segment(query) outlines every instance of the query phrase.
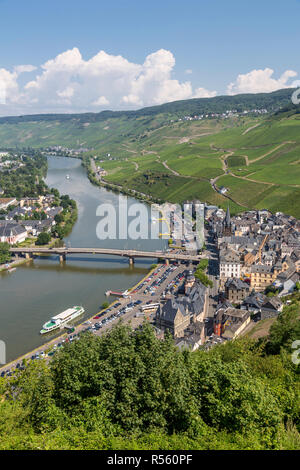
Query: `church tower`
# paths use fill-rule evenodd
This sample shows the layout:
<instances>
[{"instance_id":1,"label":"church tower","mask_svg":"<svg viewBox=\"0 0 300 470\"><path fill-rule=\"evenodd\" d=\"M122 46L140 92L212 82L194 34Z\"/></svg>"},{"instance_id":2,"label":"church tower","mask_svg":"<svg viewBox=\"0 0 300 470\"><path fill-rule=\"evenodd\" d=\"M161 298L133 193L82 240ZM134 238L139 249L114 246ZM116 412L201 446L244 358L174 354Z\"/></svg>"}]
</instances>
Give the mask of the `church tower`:
<instances>
[{"instance_id":1,"label":"church tower","mask_svg":"<svg viewBox=\"0 0 300 470\"><path fill-rule=\"evenodd\" d=\"M229 207L228 205L225 218L223 222L223 231L222 235L225 236L231 236L232 234L232 227L230 213Z\"/></svg>"},{"instance_id":2,"label":"church tower","mask_svg":"<svg viewBox=\"0 0 300 470\"><path fill-rule=\"evenodd\" d=\"M189 293L188 292L193 286L195 282L195 276L194 276L192 271L190 270L189 270L186 277L185 284L185 294Z\"/></svg>"}]
</instances>

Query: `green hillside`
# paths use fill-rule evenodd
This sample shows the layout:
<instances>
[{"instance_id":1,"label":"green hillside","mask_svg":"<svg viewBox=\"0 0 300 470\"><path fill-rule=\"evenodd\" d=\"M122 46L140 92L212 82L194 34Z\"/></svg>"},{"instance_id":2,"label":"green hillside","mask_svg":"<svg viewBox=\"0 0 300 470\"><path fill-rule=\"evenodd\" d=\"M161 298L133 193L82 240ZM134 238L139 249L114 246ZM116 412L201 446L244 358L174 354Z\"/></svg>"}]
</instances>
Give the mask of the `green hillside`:
<instances>
[{"instance_id":1,"label":"green hillside","mask_svg":"<svg viewBox=\"0 0 300 470\"><path fill-rule=\"evenodd\" d=\"M290 104L291 90L281 90L270 94L242 95L180 101L137 111L90 113L75 115L43 115L0 118L0 148L29 147L45 148L49 146L60 145L71 148L89 148L84 158L95 157L97 162L109 172L105 179L108 184L116 185L150 195L157 201L181 202L185 200L196 199L226 207L229 203L233 212L255 208L268 208L273 211L283 211L300 218L300 108ZM211 117L200 120L184 120L184 116L190 116L212 113L220 114L233 109L241 113L222 117ZM266 115L242 114L244 110L264 109L275 112ZM218 190L222 185L229 190L224 196ZM109 152L111 159L106 158Z\"/></svg>"},{"instance_id":2,"label":"green hillside","mask_svg":"<svg viewBox=\"0 0 300 470\"><path fill-rule=\"evenodd\" d=\"M283 113L282 117L229 119L224 122L215 120L187 123L177 123L164 129L149 133L141 140L126 144L127 156L122 155L116 160L99 163L108 171L105 181L140 191L159 199L174 202L181 202L185 200L198 199L225 207L230 203L233 212L249 209L258 209L267 208L273 211L282 211L299 218L300 214L300 115L296 113L287 116ZM225 187L229 190L224 196L214 189L213 182L216 188Z\"/></svg>"},{"instance_id":3,"label":"green hillside","mask_svg":"<svg viewBox=\"0 0 300 470\"><path fill-rule=\"evenodd\" d=\"M140 143L153 132L152 141L148 144L155 143L162 135L156 132L163 128L167 130L163 133L169 136L169 128L173 128L172 121L178 121L186 116L205 115L213 113L224 113L229 110L234 110L240 113L246 110L250 111L256 109L266 109L270 112L284 108L290 101L293 89L286 89L267 94L253 94L196 99L172 102L157 106L145 108L135 111L105 111L98 113L34 115L10 117L0 117L0 147L30 146L37 147L43 147L51 145L61 145L71 147L83 146L104 152L108 149L117 155L124 154L122 147L126 144ZM185 134L185 126L180 130L177 125L176 131L180 134L170 133L174 138L182 133L183 138ZM193 128L196 121L191 121L189 128Z\"/></svg>"},{"instance_id":4,"label":"green hillside","mask_svg":"<svg viewBox=\"0 0 300 470\"><path fill-rule=\"evenodd\" d=\"M187 100L177 101L133 111L103 111L99 113L59 114L47 114L20 116L0 117L0 124L6 123L15 124L29 122L49 122L54 121L65 122L69 121L88 122L98 122L105 121L112 118L127 118L152 117L161 114L180 117L186 115L190 115L210 113L222 113L229 109L234 109L240 112L250 109L259 109L266 108L270 111L278 110L289 105L292 93L295 89L284 89L271 93L243 94L232 96L219 96L211 98L199 98Z\"/></svg>"}]
</instances>

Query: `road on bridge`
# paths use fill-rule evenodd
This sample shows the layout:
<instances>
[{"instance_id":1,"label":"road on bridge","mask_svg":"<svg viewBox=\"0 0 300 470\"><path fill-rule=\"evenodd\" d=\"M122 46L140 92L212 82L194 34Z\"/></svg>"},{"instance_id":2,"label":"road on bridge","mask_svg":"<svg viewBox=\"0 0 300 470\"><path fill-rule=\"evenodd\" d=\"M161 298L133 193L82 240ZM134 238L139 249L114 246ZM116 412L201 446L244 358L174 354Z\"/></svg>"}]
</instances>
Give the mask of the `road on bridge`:
<instances>
[{"instance_id":1,"label":"road on bridge","mask_svg":"<svg viewBox=\"0 0 300 470\"><path fill-rule=\"evenodd\" d=\"M178 253L171 251L153 251L155 252L146 251L114 249L102 248L69 248L65 247L57 248L33 247L23 248L14 248L10 248L10 252L16 254L30 255L39 254L44 254L48 255L55 254L65 257L72 254L101 254L125 257L132 259L137 258L154 258L177 261L187 261L194 262L200 261L202 257L200 255L190 254L189 252L183 253Z\"/></svg>"}]
</instances>

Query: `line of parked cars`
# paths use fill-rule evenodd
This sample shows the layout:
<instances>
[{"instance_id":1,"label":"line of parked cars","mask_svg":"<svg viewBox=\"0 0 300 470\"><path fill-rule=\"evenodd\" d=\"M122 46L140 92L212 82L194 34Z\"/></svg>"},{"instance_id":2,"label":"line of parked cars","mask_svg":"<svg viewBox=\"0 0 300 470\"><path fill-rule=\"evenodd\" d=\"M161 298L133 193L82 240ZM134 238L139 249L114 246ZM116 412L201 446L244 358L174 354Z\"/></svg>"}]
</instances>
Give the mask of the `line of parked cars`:
<instances>
[{"instance_id":1,"label":"line of parked cars","mask_svg":"<svg viewBox=\"0 0 300 470\"><path fill-rule=\"evenodd\" d=\"M30 357L30 360L40 360L49 357L53 356L58 349L64 346L64 344L70 343L77 339L79 339L80 333L74 334L69 336L53 346L51 350L47 353L44 351L39 351L34 354ZM23 362L18 362L20 363L17 363L14 369L10 369L1 372L0 377L9 377L13 375L17 370L24 370L25 366Z\"/></svg>"},{"instance_id":2,"label":"line of parked cars","mask_svg":"<svg viewBox=\"0 0 300 470\"><path fill-rule=\"evenodd\" d=\"M151 285L146 287L143 292L145 294L151 293L151 296L154 296L158 287L160 287L162 283L166 280L171 273L172 272L177 269L177 266L176 265L172 265L166 270L162 276L157 279L154 280Z\"/></svg>"},{"instance_id":3,"label":"line of parked cars","mask_svg":"<svg viewBox=\"0 0 300 470\"><path fill-rule=\"evenodd\" d=\"M176 277L171 281L168 284L165 291L166 293L169 292L174 293L176 289L180 286L180 284L184 279L184 274L182 273L178 273Z\"/></svg>"},{"instance_id":4,"label":"line of parked cars","mask_svg":"<svg viewBox=\"0 0 300 470\"><path fill-rule=\"evenodd\" d=\"M102 317L108 313L121 305L120 301L119 303L118 301L117 303L112 306L113 307L108 308L105 310L99 313L95 316L94 315L93 319L98 319Z\"/></svg>"},{"instance_id":5,"label":"line of parked cars","mask_svg":"<svg viewBox=\"0 0 300 470\"><path fill-rule=\"evenodd\" d=\"M96 331L100 329L107 324L113 322L126 313L130 311L136 306L142 303L141 299L134 302L130 302L121 309L115 313L114 313L100 321L95 323L84 330L83 331ZM122 305L119 303L114 305L114 307ZM106 313L110 310L106 310L105 313ZM100 318L99 315L98 318Z\"/></svg>"},{"instance_id":6,"label":"line of parked cars","mask_svg":"<svg viewBox=\"0 0 300 470\"><path fill-rule=\"evenodd\" d=\"M100 320L100 321L93 324L91 321L87 321L83 324L87 327L81 331L81 333L88 331L95 332L107 324L112 322L142 303L141 299L134 302L130 302L124 306L120 310L101 320L100 319L108 313L121 306L120 302L115 303L113 306L108 308L104 311L96 315L93 319ZM137 287L133 293L143 289L147 283L153 280L152 284L145 288L143 292L144 294L151 293L151 295L155 295L156 290L168 277L173 271L177 269L178 265L170 265L166 270L161 277L156 278L163 267L159 267L145 280L140 284ZM54 345L52 349L47 354L42 350L31 356L31 360L39 360L49 356L53 356L58 349L64 346L65 343L72 342L78 338L79 340L80 332L71 335ZM10 376L14 374L16 370L24 370L25 366L21 363L17 363L14 370L9 369L0 373L0 377ZM170 290L173 288L177 287L178 282L183 281L184 275L180 272L168 285L166 291ZM152 303L149 300L147 304Z\"/></svg>"}]
</instances>

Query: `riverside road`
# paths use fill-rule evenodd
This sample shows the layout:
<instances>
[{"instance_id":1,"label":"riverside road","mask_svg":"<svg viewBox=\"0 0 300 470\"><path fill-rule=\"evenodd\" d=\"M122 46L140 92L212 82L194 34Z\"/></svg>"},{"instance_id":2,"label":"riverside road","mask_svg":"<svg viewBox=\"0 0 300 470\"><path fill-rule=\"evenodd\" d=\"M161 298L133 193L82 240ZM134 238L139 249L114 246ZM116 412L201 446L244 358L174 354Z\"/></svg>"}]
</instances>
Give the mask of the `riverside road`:
<instances>
[{"instance_id":1,"label":"riverside road","mask_svg":"<svg viewBox=\"0 0 300 470\"><path fill-rule=\"evenodd\" d=\"M185 270L188 269L186 265L169 266L160 264L147 278L143 280L133 289L128 298L122 298L115 300L100 318L102 322L105 320L102 328L97 330L95 326L99 321L97 317L101 314L96 315L83 323L75 327L75 331L70 335L64 333L60 336L48 341L47 343L33 351L29 352L21 357L0 368L0 372L10 372L18 368L21 364L23 360L30 360L38 352L40 358L47 351L56 349L66 342L72 341L79 334L88 329L98 336L109 331L110 328L116 324L118 319L115 315L129 303L133 303L137 301L141 301L140 305L134 305L132 309L126 312L121 316L123 323L130 323L132 328L137 329L147 317L150 322L153 318L153 314L137 315L140 310L141 305L146 305L149 303L159 303L163 292L165 291L167 287L175 283L174 279L179 276L182 276ZM164 281L152 292L145 292L146 289L149 288L155 279L159 279L164 277ZM112 316L116 318L111 320Z\"/></svg>"}]
</instances>

